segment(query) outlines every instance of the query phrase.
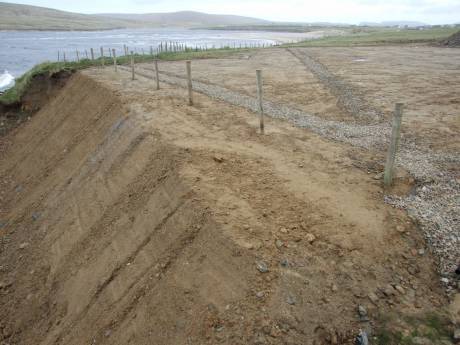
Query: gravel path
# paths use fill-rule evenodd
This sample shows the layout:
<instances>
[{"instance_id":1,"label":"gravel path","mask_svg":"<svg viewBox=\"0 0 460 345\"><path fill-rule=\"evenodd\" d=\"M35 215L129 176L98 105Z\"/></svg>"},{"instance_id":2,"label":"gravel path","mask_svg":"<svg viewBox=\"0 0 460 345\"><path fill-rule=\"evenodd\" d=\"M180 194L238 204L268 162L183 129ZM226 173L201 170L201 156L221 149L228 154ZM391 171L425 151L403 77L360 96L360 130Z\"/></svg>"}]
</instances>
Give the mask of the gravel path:
<instances>
[{"instance_id":1,"label":"gravel path","mask_svg":"<svg viewBox=\"0 0 460 345\"><path fill-rule=\"evenodd\" d=\"M417 148L402 137L396 164L410 172L417 179L417 186L412 194L406 197L386 196L385 201L390 204L407 210L408 214L420 224L425 237L435 255L438 259L438 272L445 277L451 276L460 260L460 183L455 177L450 175L446 167L450 164L460 164L460 155L439 154ZM336 121L326 120L299 110L292 106L277 104L265 100L263 104L265 113L272 117L286 120L298 127L307 128L324 137L367 149L378 150L386 150L391 130L390 125L386 123L367 125L344 123ZM215 84L193 81L193 90L219 100L257 112L258 108L256 98L244 95ZM186 88L186 79L182 76L167 72L160 71L160 81L166 83ZM136 74L149 79L154 79L153 69L137 66ZM454 282L450 279L446 286L449 291L453 288L449 285ZM131 70L125 67L120 67L127 72Z\"/></svg>"},{"instance_id":2,"label":"gravel path","mask_svg":"<svg viewBox=\"0 0 460 345\"><path fill-rule=\"evenodd\" d=\"M292 54L327 87L337 99L337 103L340 108L354 117L367 120L378 121L382 119L383 115L381 111L372 107L362 95L359 89L340 79L332 73L322 64L309 55L306 50L292 49L286 49Z\"/></svg>"}]
</instances>

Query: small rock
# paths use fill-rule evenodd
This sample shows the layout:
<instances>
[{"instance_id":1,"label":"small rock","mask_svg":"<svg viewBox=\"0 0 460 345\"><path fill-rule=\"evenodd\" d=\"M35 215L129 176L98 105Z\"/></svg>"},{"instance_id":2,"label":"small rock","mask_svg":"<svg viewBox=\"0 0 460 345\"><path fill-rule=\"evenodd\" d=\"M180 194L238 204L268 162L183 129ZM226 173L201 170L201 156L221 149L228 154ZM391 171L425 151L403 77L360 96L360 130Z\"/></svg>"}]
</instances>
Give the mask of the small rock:
<instances>
[{"instance_id":1,"label":"small rock","mask_svg":"<svg viewBox=\"0 0 460 345\"><path fill-rule=\"evenodd\" d=\"M355 340L355 345L369 345L368 336L367 338L367 333L364 331L360 330L359 334L358 335Z\"/></svg>"},{"instance_id":2,"label":"small rock","mask_svg":"<svg viewBox=\"0 0 460 345\"><path fill-rule=\"evenodd\" d=\"M336 284L332 284L331 289L333 292L337 292L338 290L338 286Z\"/></svg>"},{"instance_id":3,"label":"small rock","mask_svg":"<svg viewBox=\"0 0 460 345\"><path fill-rule=\"evenodd\" d=\"M29 246L29 243L27 242L23 242L25 243L21 243L19 246L19 249L24 249Z\"/></svg>"},{"instance_id":4,"label":"small rock","mask_svg":"<svg viewBox=\"0 0 460 345\"><path fill-rule=\"evenodd\" d=\"M277 240L276 239L275 244L278 249L281 249L284 245L284 244L281 240Z\"/></svg>"},{"instance_id":5,"label":"small rock","mask_svg":"<svg viewBox=\"0 0 460 345\"><path fill-rule=\"evenodd\" d=\"M285 234L288 233L288 229L284 227L283 226L280 230L280 232Z\"/></svg>"},{"instance_id":6,"label":"small rock","mask_svg":"<svg viewBox=\"0 0 460 345\"><path fill-rule=\"evenodd\" d=\"M35 221L37 221L39 219L40 215L40 213L36 212L35 211L32 215L32 219Z\"/></svg>"},{"instance_id":7,"label":"small rock","mask_svg":"<svg viewBox=\"0 0 460 345\"><path fill-rule=\"evenodd\" d=\"M408 272L412 275L417 275L420 271L420 269L416 266L409 266L407 269Z\"/></svg>"},{"instance_id":8,"label":"small rock","mask_svg":"<svg viewBox=\"0 0 460 345\"><path fill-rule=\"evenodd\" d=\"M379 173L374 176L374 180L381 180L383 177L384 173L382 172L380 173Z\"/></svg>"},{"instance_id":9,"label":"small rock","mask_svg":"<svg viewBox=\"0 0 460 345\"><path fill-rule=\"evenodd\" d=\"M381 291L388 297L390 297L396 295L396 291L397 292L393 286L389 285L388 285Z\"/></svg>"},{"instance_id":10,"label":"small rock","mask_svg":"<svg viewBox=\"0 0 460 345\"><path fill-rule=\"evenodd\" d=\"M444 277L442 279L441 277L441 282L445 284L449 284L449 279Z\"/></svg>"},{"instance_id":11,"label":"small rock","mask_svg":"<svg viewBox=\"0 0 460 345\"><path fill-rule=\"evenodd\" d=\"M296 303L296 300L294 296L290 295L288 295L287 300L286 300L288 304L293 305L297 304Z\"/></svg>"},{"instance_id":12,"label":"small rock","mask_svg":"<svg viewBox=\"0 0 460 345\"><path fill-rule=\"evenodd\" d=\"M314 242L316 238L315 235L311 234L312 233L307 233L305 236L305 238L310 244Z\"/></svg>"},{"instance_id":13,"label":"small rock","mask_svg":"<svg viewBox=\"0 0 460 345\"><path fill-rule=\"evenodd\" d=\"M397 227L396 225L396 230L400 233L404 233L406 230L404 226L400 225L398 225Z\"/></svg>"},{"instance_id":14,"label":"small rock","mask_svg":"<svg viewBox=\"0 0 460 345\"><path fill-rule=\"evenodd\" d=\"M455 343L460 343L460 328L458 328L454 330L453 339Z\"/></svg>"},{"instance_id":15,"label":"small rock","mask_svg":"<svg viewBox=\"0 0 460 345\"><path fill-rule=\"evenodd\" d=\"M379 298L376 294L372 292L372 294L371 292L368 296L372 303L377 304L379 300Z\"/></svg>"},{"instance_id":16,"label":"small rock","mask_svg":"<svg viewBox=\"0 0 460 345\"><path fill-rule=\"evenodd\" d=\"M361 319L363 319L367 318L367 311L365 307L361 305L358 305L358 313Z\"/></svg>"},{"instance_id":17,"label":"small rock","mask_svg":"<svg viewBox=\"0 0 460 345\"><path fill-rule=\"evenodd\" d=\"M422 248L418 250L418 254L421 256L423 256L425 253L425 249Z\"/></svg>"},{"instance_id":18,"label":"small rock","mask_svg":"<svg viewBox=\"0 0 460 345\"><path fill-rule=\"evenodd\" d=\"M263 273L267 273L269 271L268 267L266 263L262 261L258 261L257 263L256 261L256 267L259 272Z\"/></svg>"},{"instance_id":19,"label":"small rock","mask_svg":"<svg viewBox=\"0 0 460 345\"><path fill-rule=\"evenodd\" d=\"M215 156L214 155L213 160L219 163L222 163L224 160L225 159L221 156Z\"/></svg>"},{"instance_id":20,"label":"small rock","mask_svg":"<svg viewBox=\"0 0 460 345\"><path fill-rule=\"evenodd\" d=\"M394 289L395 287L395 291L396 289L399 293L404 294L405 294L405 290L402 286L398 285L395 285Z\"/></svg>"},{"instance_id":21,"label":"small rock","mask_svg":"<svg viewBox=\"0 0 460 345\"><path fill-rule=\"evenodd\" d=\"M280 262L281 266L286 268L287 267L289 266L289 262L288 260L284 258L284 260L283 258Z\"/></svg>"},{"instance_id":22,"label":"small rock","mask_svg":"<svg viewBox=\"0 0 460 345\"><path fill-rule=\"evenodd\" d=\"M256 293L256 297L260 299L262 299L265 295L264 291L260 291Z\"/></svg>"}]
</instances>

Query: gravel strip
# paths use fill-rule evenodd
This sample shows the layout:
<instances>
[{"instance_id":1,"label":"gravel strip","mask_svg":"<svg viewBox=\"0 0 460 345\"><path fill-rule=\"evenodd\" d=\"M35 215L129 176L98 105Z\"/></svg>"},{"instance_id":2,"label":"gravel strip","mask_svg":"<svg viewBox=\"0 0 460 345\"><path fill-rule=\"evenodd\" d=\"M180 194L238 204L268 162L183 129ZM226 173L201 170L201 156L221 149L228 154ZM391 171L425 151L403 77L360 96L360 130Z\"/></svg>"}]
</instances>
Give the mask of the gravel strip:
<instances>
[{"instance_id":1,"label":"gravel strip","mask_svg":"<svg viewBox=\"0 0 460 345\"><path fill-rule=\"evenodd\" d=\"M372 107L365 99L357 88L340 79L332 73L322 64L309 55L305 50L293 49L286 49L294 56L326 86L338 100L337 105L342 109L354 117L369 120L378 121L382 119L383 115L381 111Z\"/></svg>"},{"instance_id":2,"label":"gravel strip","mask_svg":"<svg viewBox=\"0 0 460 345\"><path fill-rule=\"evenodd\" d=\"M438 259L438 270L440 274L447 277L452 275L460 260L460 183L455 177L449 174L447 167L450 163L460 164L460 155L453 155L433 153L427 150L423 151L406 141L402 136L396 164L410 172L417 180L417 185L414 192L406 197L386 196L384 201L397 207L406 209L409 215L420 224L425 237L432 250ZM322 119L289 106L277 104L269 101L263 101L264 112L271 117L286 120L298 127L307 128L324 137L367 149L386 150L391 132L390 125L385 123L369 125L352 124ZM193 89L210 97L227 102L234 105L244 107L254 112L259 111L256 98L244 95L213 84L193 81ZM182 76L161 71L160 81L186 88L186 79ZM151 79L155 79L148 68L138 67L136 74ZM447 290L451 289L448 283ZM123 67L126 71L130 69Z\"/></svg>"}]
</instances>

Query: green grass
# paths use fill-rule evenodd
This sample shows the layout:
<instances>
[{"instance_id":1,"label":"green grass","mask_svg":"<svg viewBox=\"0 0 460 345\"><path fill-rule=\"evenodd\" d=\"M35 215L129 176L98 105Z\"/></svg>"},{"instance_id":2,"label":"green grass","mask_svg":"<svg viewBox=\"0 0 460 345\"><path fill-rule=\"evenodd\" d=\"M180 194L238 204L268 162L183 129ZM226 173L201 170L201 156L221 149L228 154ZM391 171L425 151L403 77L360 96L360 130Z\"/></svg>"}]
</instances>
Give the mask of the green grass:
<instances>
[{"instance_id":1,"label":"green grass","mask_svg":"<svg viewBox=\"0 0 460 345\"><path fill-rule=\"evenodd\" d=\"M34 78L39 75L50 75L63 71L70 71L74 72L79 70L102 65L102 59L98 58L93 61L89 59L81 59L80 62L73 61L65 62L45 62L37 65L20 77L15 80L15 85L4 93L0 95L0 103L4 105L11 105L20 102L21 98ZM206 50L197 50L188 48L186 51L176 52L163 52L158 55L153 56L148 54L144 55L140 54L134 54L134 62L139 63L153 61L154 59L174 61L180 60L218 58L228 56L232 54L248 51L250 49L236 49L228 47ZM130 63L130 56L122 56L117 58L117 64L126 65ZM105 56L104 61L105 65L113 64L113 59Z\"/></svg>"},{"instance_id":2,"label":"green grass","mask_svg":"<svg viewBox=\"0 0 460 345\"><path fill-rule=\"evenodd\" d=\"M438 344L445 340L449 340L451 332L449 328L449 319L446 315L437 313L428 313L421 316L407 316L403 317L397 322L398 317L395 315L389 315L381 316L379 322L381 326L377 328L375 336L375 345L415 345L414 338L419 337L428 339L434 344ZM400 328L407 330L403 333Z\"/></svg>"},{"instance_id":3,"label":"green grass","mask_svg":"<svg viewBox=\"0 0 460 345\"><path fill-rule=\"evenodd\" d=\"M444 39L458 31L458 28L434 28L423 30L419 30L376 28L356 28L343 35L326 37L319 39L304 41L294 44L289 44L284 46L291 47L327 47L340 46L338 47L359 46L397 44L420 43L432 43Z\"/></svg>"}]
</instances>

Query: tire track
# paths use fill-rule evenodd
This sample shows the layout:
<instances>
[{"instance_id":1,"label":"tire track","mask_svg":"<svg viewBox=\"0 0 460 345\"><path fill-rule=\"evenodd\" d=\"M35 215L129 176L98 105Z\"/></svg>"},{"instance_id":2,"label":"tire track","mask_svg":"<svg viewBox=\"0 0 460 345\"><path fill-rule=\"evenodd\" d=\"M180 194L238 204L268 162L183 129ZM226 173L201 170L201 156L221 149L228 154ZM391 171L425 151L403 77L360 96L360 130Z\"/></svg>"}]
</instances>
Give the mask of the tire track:
<instances>
[{"instance_id":1,"label":"tire track","mask_svg":"<svg viewBox=\"0 0 460 345\"><path fill-rule=\"evenodd\" d=\"M379 110L371 106L368 101L366 101L359 89L339 78L332 73L321 63L309 55L305 50L291 49L285 49L294 56L328 88L337 99L337 104L339 108L358 119L377 121L381 121L383 118L383 113Z\"/></svg>"}]
</instances>

